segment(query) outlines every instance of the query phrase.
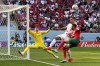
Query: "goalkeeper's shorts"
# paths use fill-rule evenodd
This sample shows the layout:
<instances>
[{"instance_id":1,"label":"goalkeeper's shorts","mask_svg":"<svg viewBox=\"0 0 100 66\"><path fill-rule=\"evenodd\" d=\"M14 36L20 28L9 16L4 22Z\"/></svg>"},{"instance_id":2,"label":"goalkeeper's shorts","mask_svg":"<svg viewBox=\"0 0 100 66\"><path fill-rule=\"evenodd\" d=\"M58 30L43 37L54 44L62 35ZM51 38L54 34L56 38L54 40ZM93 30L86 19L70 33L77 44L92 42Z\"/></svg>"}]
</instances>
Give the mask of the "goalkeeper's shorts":
<instances>
[{"instance_id":1,"label":"goalkeeper's shorts","mask_svg":"<svg viewBox=\"0 0 100 66\"><path fill-rule=\"evenodd\" d=\"M76 38L72 38L69 40L70 48L75 47L77 47L78 43L79 45L79 40Z\"/></svg>"}]
</instances>

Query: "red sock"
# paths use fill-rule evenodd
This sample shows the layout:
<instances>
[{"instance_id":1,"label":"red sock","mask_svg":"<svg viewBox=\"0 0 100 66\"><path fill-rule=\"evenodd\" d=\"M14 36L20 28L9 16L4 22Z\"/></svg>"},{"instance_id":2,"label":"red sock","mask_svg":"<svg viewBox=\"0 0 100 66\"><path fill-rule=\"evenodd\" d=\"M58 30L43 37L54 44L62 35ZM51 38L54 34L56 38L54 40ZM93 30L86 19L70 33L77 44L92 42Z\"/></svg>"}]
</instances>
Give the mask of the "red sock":
<instances>
[{"instance_id":1,"label":"red sock","mask_svg":"<svg viewBox=\"0 0 100 66\"><path fill-rule=\"evenodd\" d=\"M64 59L66 59L66 49L67 48L63 47L62 48Z\"/></svg>"},{"instance_id":2,"label":"red sock","mask_svg":"<svg viewBox=\"0 0 100 66\"><path fill-rule=\"evenodd\" d=\"M47 47L46 50L51 50L51 47Z\"/></svg>"},{"instance_id":3,"label":"red sock","mask_svg":"<svg viewBox=\"0 0 100 66\"><path fill-rule=\"evenodd\" d=\"M65 41L63 39L59 45L58 44L57 50L58 50L63 46Z\"/></svg>"}]
</instances>

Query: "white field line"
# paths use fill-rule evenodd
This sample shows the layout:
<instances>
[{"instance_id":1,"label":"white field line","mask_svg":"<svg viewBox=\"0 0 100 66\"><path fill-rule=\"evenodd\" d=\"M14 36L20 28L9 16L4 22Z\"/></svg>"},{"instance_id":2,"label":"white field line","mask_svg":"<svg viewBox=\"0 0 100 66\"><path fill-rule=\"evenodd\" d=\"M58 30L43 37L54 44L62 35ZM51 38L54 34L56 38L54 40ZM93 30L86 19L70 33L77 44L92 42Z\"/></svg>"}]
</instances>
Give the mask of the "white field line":
<instances>
[{"instance_id":1,"label":"white field line","mask_svg":"<svg viewBox=\"0 0 100 66\"><path fill-rule=\"evenodd\" d=\"M29 59L24 58L12 55L8 55L11 56L18 58L21 58L19 60L28 60L41 63L53 66L61 66L59 65L54 64L41 61ZM0 59L1 60L17 60L19 59Z\"/></svg>"},{"instance_id":2,"label":"white field line","mask_svg":"<svg viewBox=\"0 0 100 66\"><path fill-rule=\"evenodd\" d=\"M41 61L39 61L30 59L28 60L37 62L42 63L53 66L61 66L59 65L54 64Z\"/></svg>"}]
</instances>

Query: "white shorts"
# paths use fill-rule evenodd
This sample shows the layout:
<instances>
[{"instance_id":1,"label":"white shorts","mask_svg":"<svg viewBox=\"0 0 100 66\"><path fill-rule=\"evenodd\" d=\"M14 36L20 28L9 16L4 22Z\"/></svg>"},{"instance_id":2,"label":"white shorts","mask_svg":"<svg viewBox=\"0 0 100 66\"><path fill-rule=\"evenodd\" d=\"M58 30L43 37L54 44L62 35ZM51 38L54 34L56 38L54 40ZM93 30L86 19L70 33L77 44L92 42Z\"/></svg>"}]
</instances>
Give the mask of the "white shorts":
<instances>
[{"instance_id":1,"label":"white shorts","mask_svg":"<svg viewBox=\"0 0 100 66\"><path fill-rule=\"evenodd\" d=\"M69 41L70 37L69 37L65 34L61 34L59 35L58 35L62 40Z\"/></svg>"}]
</instances>

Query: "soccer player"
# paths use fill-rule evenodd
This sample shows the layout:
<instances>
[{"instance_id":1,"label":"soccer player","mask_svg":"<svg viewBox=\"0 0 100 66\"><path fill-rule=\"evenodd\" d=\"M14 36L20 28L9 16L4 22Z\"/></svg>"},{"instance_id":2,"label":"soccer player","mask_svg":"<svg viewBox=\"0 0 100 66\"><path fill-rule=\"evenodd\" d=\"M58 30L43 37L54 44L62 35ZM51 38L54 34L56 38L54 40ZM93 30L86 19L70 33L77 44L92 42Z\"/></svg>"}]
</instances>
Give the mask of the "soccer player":
<instances>
[{"instance_id":1,"label":"soccer player","mask_svg":"<svg viewBox=\"0 0 100 66\"><path fill-rule=\"evenodd\" d=\"M56 36L50 44L50 46L46 49L51 50L52 46L56 43L57 40L60 40L69 41L70 37L69 36L71 32L72 28L72 24L74 24L75 19L72 17L70 17L70 22L67 26L62 28L57 28L60 30L65 30L65 32L64 33L57 36Z\"/></svg>"},{"instance_id":2,"label":"soccer player","mask_svg":"<svg viewBox=\"0 0 100 66\"><path fill-rule=\"evenodd\" d=\"M73 24L73 29L70 40L68 41L70 42L67 42L63 40L61 42L57 48L57 49L53 51L58 52L58 49L59 51L61 47L63 52L64 58L65 59L60 62L63 63L67 62L66 57L66 50L68 52L68 56L69 56L68 62L71 62L72 61L71 54L71 50L70 52L69 48L75 47L79 44L80 40L80 26L78 26L75 24ZM66 45L66 43L67 43L67 44Z\"/></svg>"},{"instance_id":3,"label":"soccer player","mask_svg":"<svg viewBox=\"0 0 100 66\"><path fill-rule=\"evenodd\" d=\"M47 52L52 55L56 58L60 58L59 57L55 55L52 51L48 50L45 50L46 47L43 41L42 36L42 35L46 34L51 30L49 29L46 31L39 31L38 27L40 26L36 25L35 26L35 31L33 31L30 29L28 30L29 34L31 34L33 36L34 40L35 43L32 45L27 46L24 50L23 52L19 51L18 51L21 56L22 54L22 56L31 48L36 49L34 48L38 49L36 48L41 48Z\"/></svg>"}]
</instances>

